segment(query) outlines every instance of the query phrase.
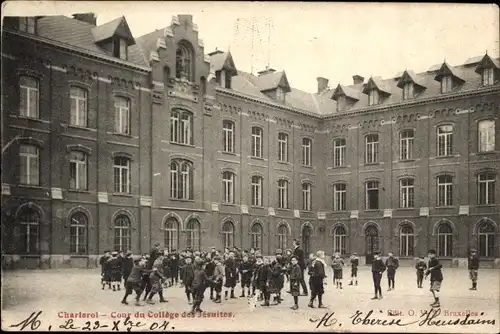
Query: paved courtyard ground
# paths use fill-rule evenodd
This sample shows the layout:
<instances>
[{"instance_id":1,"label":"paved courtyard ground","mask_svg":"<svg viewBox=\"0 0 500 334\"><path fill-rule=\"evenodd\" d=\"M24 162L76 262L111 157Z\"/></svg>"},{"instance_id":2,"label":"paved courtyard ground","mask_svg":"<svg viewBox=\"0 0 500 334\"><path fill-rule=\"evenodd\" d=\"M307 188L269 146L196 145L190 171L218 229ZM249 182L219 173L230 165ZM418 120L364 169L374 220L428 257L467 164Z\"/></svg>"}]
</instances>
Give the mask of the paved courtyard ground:
<instances>
[{"instance_id":1,"label":"paved courtyard ground","mask_svg":"<svg viewBox=\"0 0 500 334\"><path fill-rule=\"evenodd\" d=\"M99 269L73 269L37 271L6 271L2 273L2 330L18 330L25 326L24 330L60 330L61 324L71 328L61 312L74 313L95 313L97 318L73 318L72 328L82 330L90 320L90 329L107 331L112 330L116 321L120 331L146 331L151 329L158 331L344 331L371 332L375 331L394 332L452 332L491 333L499 331L500 270L486 269L479 271L478 291L469 291L470 282L465 269L444 269L444 280L441 295L441 314L419 327L422 312L430 309L429 305L433 300L428 290L429 282L424 280L424 289L417 289L415 273L412 268L399 268L396 278L396 291L387 292L387 282L384 274L383 283L384 300L371 300L373 293L371 274L368 267L359 270L359 286L347 286L348 281L344 280L344 290L338 290L332 285L330 272L324 298L327 309L307 308L308 297L300 297L300 309L296 311L290 309L293 303L291 295L285 293L283 304L266 308L258 306L252 310L245 297L216 304L209 300L208 290L202 308L206 313L204 317L186 318L184 313L189 310L182 287L168 288L164 293L169 302L162 304L133 306L133 298L129 297L130 305L119 304L124 292L101 291ZM465 315L446 312L478 312L467 320L494 320L495 324L445 325L437 325L436 321L465 320ZM362 320L373 309L370 319L400 320L400 324L388 326L364 325ZM351 317L358 311L362 312L355 326ZM34 312L32 317L17 327L9 327L28 318ZM402 312L402 315L388 316L389 311ZM137 312L145 313L146 318L136 318ZM167 314L177 314L177 318L169 319ZM335 312L330 318L321 320L326 315ZM125 316L131 314L130 320L125 324ZM134 326L139 321L143 326ZM412 322L417 322L406 326L400 326ZM112 318L118 315L124 316L120 318Z\"/></svg>"}]
</instances>

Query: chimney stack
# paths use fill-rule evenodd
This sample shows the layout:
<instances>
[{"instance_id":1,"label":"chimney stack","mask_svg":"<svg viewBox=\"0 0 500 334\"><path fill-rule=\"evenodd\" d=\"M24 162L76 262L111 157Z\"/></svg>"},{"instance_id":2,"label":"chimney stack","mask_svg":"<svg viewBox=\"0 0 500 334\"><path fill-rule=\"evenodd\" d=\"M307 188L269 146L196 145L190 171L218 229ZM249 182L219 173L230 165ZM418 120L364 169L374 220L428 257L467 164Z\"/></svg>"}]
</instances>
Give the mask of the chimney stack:
<instances>
[{"instance_id":1,"label":"chimney stack","mask_svg":"<svg viewBox=\"0 0 500 334\"><path fill-rule=\"evenodd\" d=\"M322 77L317 77L317 81L318 85L317 92L319 94L323 92L323 91L327 89L329 81L329 79Z\"/></svg>"},{"instance_id":2,"label":"chimney stack","mask_svg":"<svg viewBox=\"0 0 500 334\"><path fill-rule=\"evenodd\" d=\"M97 20L97 18L94 13L76 13L78 14L73 14L73 18L77 20L91 24L95 26L96 26Z\"/></svg>"},{"instance_id":3,"label":"chimney stack","mask_svg":"<svg viewBox=\"0 0 500 334\"><path fill-rule=\"evenodd\" d=\"M361 84L363 84L364 80L364 77L363 77L359 75L354 75L353 77L353 81L354 85Z\"/></svg>"},{"instance_id":4,"label":"chimney stack","mask_svg":"<svg viewBox=\"0 0 500 334\"><path fill-rule=\"evenodd\" d=\"M259 71L258 74L259 76L272 73L276 72L277 71L269 66L266 66L265 70Z\"/></svg>"}]
</instances>

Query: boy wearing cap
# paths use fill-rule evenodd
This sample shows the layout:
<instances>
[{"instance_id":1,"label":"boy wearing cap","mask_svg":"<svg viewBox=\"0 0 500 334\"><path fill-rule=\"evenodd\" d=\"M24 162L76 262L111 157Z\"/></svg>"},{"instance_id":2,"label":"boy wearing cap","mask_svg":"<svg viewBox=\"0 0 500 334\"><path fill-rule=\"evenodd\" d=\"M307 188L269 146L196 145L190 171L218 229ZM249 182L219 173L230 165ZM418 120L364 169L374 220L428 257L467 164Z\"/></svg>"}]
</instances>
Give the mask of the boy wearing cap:
<instances>
[{"instance_id":1,"label":"boy wearing cap","mask_svg":"<svg viewBox=\"0 0 500 334\"><path fill-rule=\"evenodd\" d=\"M470 255L468 259L468 264L469 276L472 282L472 286L469 290L477 290L478 268L479 270L479 259L477 255L477 251L476 249L472 249Z\"/></svg>"},{"instance_id":2,"label":"boy wearing cap","mask_svg":"<svg viewBox=\"0 0 500 334\"><path fill-rule=\"evenodd\" d=\"M121 266L123 281L124 279L124 285L127 280L128 276L129 276L134 264L133 265L132 253L130 250L126 252L122 260L122 268Z\"/></svg>"},{"instance_id":3,"label":"boy wearing cap","mask_svg":"<svg viewBox=\"0 0 500 334\"><path fill-rule=\"evenodd\" d=\"M429 250L428 255L429 259L428 264L428 268L425 275L425 279L429 275L431 276L430 281L430 289L435 299L434 303L430 304L433 307L440 307L439 292L442 284L443 278L442 272L441 270L442 266L436 256L435 250Z\"/></svg>"},{"instance_id":4,"label":"boy wearing cap","mask_svg":"<svg viewBox=\"0 0 500 334\"><path fill-rule=\"evenodd\" d=\"M119 291L120 289L122 274L121 271L121 261L119 257L118 258L118 253L119 252L115 251L111 253L112 257L108 260L108 264L110 279L111 284L113 291Z\"/></svg>"},{"instance_id":5,"label":"boy wearing cap","mask_svg":"<svg viewBox=\"0 0 500 334\"><path fill-rule=\"evenodd\" d=\"M108 267L108 259L109 261L111 255L109 251L105 251L103 256L100 258L99 262L101 266L101 278L102 290L104 290L106 284L107 284L109 289L111 289L111 285Z\"/></svg>"},{"instance_id":6,"label":"boy wearing cap","mask_svg":"<svg viewBox=\"0 0 500 334\"><path fill-rule=\"evenodd\" d=\"M282 252L279 248L276 252L276 256L274 260L271 265L272 273L272 278L270 284L270 293L274 294L274 299L275 305L281 303L281 291L283 287L284 283L284 269L282 261Z\"/></svg>"},{"instance_id":7,"label":"boy wearing cap","mask_svg":"<svg viewBox=\"0 0 500 334\"><path fill-rule=\"evenodd\" d=\"M204 293L207 286L208 278L205 271L203 267L204 261L200 257L196 257L194 263L194 275L191 287L191 289L193 296L193 305L190 314L197 312L201 313L203 311L200 307L204 297Z\"/></svg>"},{"instance_id":8,"label":"boy wearing cap","mask_svg":"<svg viewBox=\"0 0 500 334\"><path fill-rule=\"evenodd\" d=\"M342 285L343 271L344 262L340 257L339 253L335 253L331 264L333 271L334 275L333 279L333 283L336 284L336 288L338 289L342 289Z\"/></svg>"},{"instance_id":9,"label":"boy wearing cap","mask_svg":"<svg viewBox=\"0 0 500 334\"><path fill-rule=\"evenodd\" d=\"M257 259L257 263L263 262L259 267L257 274L257 287L261 292L263 294L264 302L261 306L270 306L270 293L269 288L272 277L272 270L270 266L269 259L267 258L262 258L260 255Z\"/></svg>"},{"instance_id":10,"label":"boy wearing cap","mask_svg":"<svg viewBox=\"0 0 500 334\"><path fill-rule=\"evenodd\" d=\"M395 278L396 270L398 269L399 265L399 260L393 256L393 252L389 250L388 255L388 257L385 262L385 265L387 269L388 287L388 291L394 290L395 288Z\"/></svg>"},{"instance_id":11,"label":"boy wearing cap","mask_svg":"<svg viewBox=\"0 0 500 334\"><path fill-rule=\"evenodd\" d=\"M216 256L214 259L215 266L212 280L213 282L214 288L216 295L214 302L217 303L221 303L221 297L222 285L224 277L224 267L223 265L220 257Z\"/></svg>"},{"instance_id":12,"label":"boy wearing cap","mask_svg":"<svg viewBox=\"0 0 500 334\"><path fill-rule=\"evenodd\" d=\"M253 267L252 263L249 262L248 255L244 254L242 260L240 264L239 270L241 277L241 293L240 297L245 297L245 287L247 290L247 296L250 296L251 294L250 290L252 277L253 273Z\"/></svg>"},{"instance_id":13,"label":"boy wearing cap","mask_svg":"<svg viewBox=\"0 0 500 334\"><path fill-rule=\"evenodd\" d=\"M155 266L154 266L149 276L150 280L151 287L151 291L148 298L146 302L149 304L155 304L152 300L153 297L157 292L160 298L160 303L162 303L166 302L166 301L163 296L163 288L161 282L161 281L165 279L165 278L161 273L161 269ZM159 257L155 262L158 261Z\"/></svg>"},{"instance_id":14,"label":"boy wearing cap","mask_svg":"<svg viewBox=\"0 0 500 334\"><path fill-rule=\"evenodd\" d=\"M190 306L191 302L191 294L193 293L191 289L192 285L192 282L194 278L194 270L195 268L191 257L186 257L185 262L186 260L186 263L183 269L183 275L182 280L185 287L185 293L187 297L188 303Z\"/></svg>"},{"instance_id":15,"label":"boy wearing cap","mask_svg":"<svg viewBox=\"0 0 500 334\"><path fill-rule=\"evenodd\" d=\"M236 298L234 294L234 289L236 285L237 277L237 269L235 259L235 254L232 250L230 253L229 251L228 259L224 262L225 268L225 276L226 280L224 285L225 289L225 298L227 301L228 297L229 290L231 291L230 298L232 299Z\"/></svg>"},{"instance_id":16,"label":"boy wearing cap","mask_svg":"<svg viewBox=\"0 0 500 334\"><path fill-rule=\"evenodd\" d=\"M123 304L128 304L126 300L129 295L134 291L136 292L136 301L135 305L140 307L140 296L143 290L142 285L142 277L150 272L144 268L145 264L145 260L144 260L139 256L132 259L134 264L134 265L125 283L125 288L126 292L121 302Z\"/></svg>"},{"instance_id":17,"label":"boy wearing cap","mask_svg":"<svg viewBox=\"0 0 500 334\"><path fill-rule=\"evenodd\" d=\"M377 299L381 299L383 298L382 294L381 285L381 280L383 272L387 269L383 261L380 256L380 252L375 252L374 255L374 259L372 263L372 273L373 281L374 285L375 295L372 299L374 300Z\"/></svg>"},{"instance_id":18,"label":"boy wearing cap","mask_svg":"<svg viewBox=\"0 0 500 334\"><path fill-rule=\"evenodd\" d=\"M427 268L427 266L424 260L424 256L420 256L420 258L418 259L415 267L417 271L416 270L417 278L417 286L418 288L422 288L422 284L424 276L424 273Z\"/></svg>"},{"instance_id":19,"label":"boy wearing cap","mask_svg":"<svg viewBox=\"0 0 500 334\"><path fill-rule=\"evenodd\" d=\"M325 252L320 250L316 254L316 258L313 262L311 272L310 270L311 293L311 297L308 306L314 308L313 304L317 295L318 298L318 308L325 308L322 302L322 296L324 293L324 280L326 277L325 271L326 267L326 264L324 260L325 256Z\"/></svg>"},{"instance_id":20,"label":"boy wearing cap","mask_svg":"<svg viewBox=\"0 0 500 334\"><path fill-rule=\"evenodd\" d=\"M294 300L294 306L290 307L294 310L298 309L298 297L300 294L300 281L302 280L303 272L299 265L298 266L298 261L297 257L293 256L290 259L291 266L290 273L290 290Z\"/></svg>"},{"instance_id":21,"label":"boy wearing cap","mask_svg":"<svg viewBox=\"0 0 500 334\"><path fill-rule=\"evenodd\" d=\"M353 285L353 280L354 280L356 287L358 284L357 276L359 261L359 257L358 259L357 253L353 253L350 259L351 269L351 279L349 285Z\"/></svg>"}]
</instances>

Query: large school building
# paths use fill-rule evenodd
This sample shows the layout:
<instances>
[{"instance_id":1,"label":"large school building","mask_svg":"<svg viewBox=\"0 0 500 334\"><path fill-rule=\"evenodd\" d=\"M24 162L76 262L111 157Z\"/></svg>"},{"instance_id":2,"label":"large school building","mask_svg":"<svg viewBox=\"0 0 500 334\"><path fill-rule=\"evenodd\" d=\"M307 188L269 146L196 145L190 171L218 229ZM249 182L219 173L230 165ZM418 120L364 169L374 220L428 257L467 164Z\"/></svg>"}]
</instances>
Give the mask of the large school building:
<instances>
[{"instance_id":1,"label":"large school building","mask_svg":"<svg viewBox=\"0 0 500 334\"><path fill-rule=\"evenodd\" d=\"M418 74L408 68L392 78L353 76L353 81L330 88L326 78L318 77L318 92L309 93L290 87L285 71L276 71L268 67L254 75L240 70L229 52L205 50L192 15L173 16L170 26L134 39L124 17L98 26L92 13L63 16L29 17L5 17L2 29L2 265L9 268L95 267L97 256L105 250L131 250L135 253L146 252L157 242L169 249L200 248L232 246L260 248L265 255L292 246L292 239L299 238L306 252L322 249L327 252L358 253L362 263L371 263L373 251L393 252L406 264L433 247L448 266L464 266L470 249L477 248L484 267L500 265L500 198L499 175L500 155L499 56L487 54L471 58L456 66L444 62Z\"/></svg>"}]
</instances>

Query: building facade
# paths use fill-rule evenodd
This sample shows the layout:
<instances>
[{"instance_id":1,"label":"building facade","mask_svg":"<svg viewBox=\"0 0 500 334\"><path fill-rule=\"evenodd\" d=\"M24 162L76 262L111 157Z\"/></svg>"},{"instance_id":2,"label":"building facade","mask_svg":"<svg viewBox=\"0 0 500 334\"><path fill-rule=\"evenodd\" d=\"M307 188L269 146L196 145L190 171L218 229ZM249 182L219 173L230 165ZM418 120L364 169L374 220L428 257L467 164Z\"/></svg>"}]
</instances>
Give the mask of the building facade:
<instances>
[{"instance_id":1,"label":"building facade","mask_svg":"<svg viewBox=\"0 0 500 334\"><path fill-rule=\"evenodd\" d=\"M500 266L500 206L499 167L500 157L499 58L487 55L471 58L458 67L444 63L417 74L409 69L391 79L353 77L353 84L329 89L327 78L318 78L318 92L311 94L290 87L285 73L268 68L255 75L238 70L230 52L216 51L206 54L191 15L173 16L171 26L134 39L124 17L98 26L94 14L76 14L72 17L5 18L3 39L2 172L2 263L6 268L95 266L98 255L107 250L131 250L135 253L147 252L156 241L169 249L199 248L234 246L261 249L264 254L273 254L276 248L290 248L293 239L300 239L307 253L321 248L328 252L359 253L363 262L370 263L374 250L392 251L406 264L433 247L448 266L465 265L469 248L477 248L485 266Z\"/></svg>"}]
</instances>

